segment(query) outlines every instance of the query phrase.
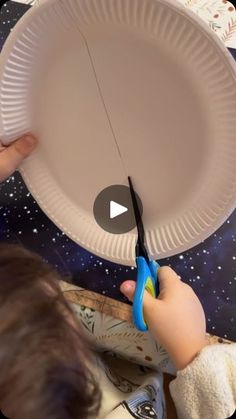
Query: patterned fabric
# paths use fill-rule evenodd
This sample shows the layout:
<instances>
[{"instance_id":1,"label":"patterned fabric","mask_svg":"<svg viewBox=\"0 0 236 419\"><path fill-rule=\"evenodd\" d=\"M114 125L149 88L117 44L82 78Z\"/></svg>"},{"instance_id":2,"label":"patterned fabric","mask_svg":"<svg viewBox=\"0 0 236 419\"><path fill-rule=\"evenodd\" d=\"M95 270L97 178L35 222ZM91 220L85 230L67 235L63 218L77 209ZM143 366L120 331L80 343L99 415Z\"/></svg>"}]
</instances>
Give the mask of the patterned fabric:
<instances>
[{"instance_id":1,"label":"patterned fabric","mask_svg":"<svg viewBox=\"0 0 236 419\"><path fill-rule=\"evenodd\" d=\"M137 330L127 315L127 320L119 320L119 311L116 311L116 318L103 312L88 307L80 303L80 293L84 301L84 294L88 294L87 301L94 303L94 299L100 299L99 295L92 293L73 285L67 283L61 282L61 287L67 300L71 303L76 315L82 324L86 333L93 344L95 344L98 350L106 354L110 354L114 357L119 357L153 369L171 374L175 374L175 369L167 353L163 347L155 341L149 333L142 333ZM226 343L230 344L231 342L219 337L207 334L209 344L222 343ZM119 381L119 377L116 377L117 384ZM128 387L128 381L124 386ZM105 306L105 300L102 305ZM126 304L119 303L125 306Z\"/></svg>"},{"instance_id":2,"label":"patterned fabric","mask_svg":"<svg viewBox=\"0 0 236 419\"><path fill-rule=\"evenodd\" d=\"M112 378L107 372L107 363L109 366L109 362L106 356L105 367L105 372L106 376L100 374L101 383L106 389L109 388L108 379L110 382L110 402L112 397L115 399L114 393L111 390L112 386L116 387L120 392L119 396L120 400L114 407L114 408L107 411L106 401L102 403L102 407L99 418L104 418L104 412L105 414L105 418L110 419L130 418L145 419L153 418L154 419L166 419L166 404L163 389L163 374L147 370L141 371L137 365L133 366L122 361L118 361L116 368L110 365L108 369L112 371ZM120 373L117 374L123 379L115 382L114 377L120 369ZM128 387L119 384L122 382L126 384L127 380L132 385ZM114 401L118 402L118 397Z\"/></svg>"},{"instance_id":3,"label":"patterned fabric","mask_svg":"<svg viewBox=\"0 0 236 419\"><path fill-rule=\"evenodd\" d=\"M214 31L225 44L227 47L236 48L236 11L234 5L230 2L226 0L178 0L181 4L195 13L203 20L207 23L210 28ZM41 3L48 0L14 0L14 1L31 5Z\"/></svg>"},{"instance_id":4,"label":"patterned fabric","mask_svg":"<svg viewBox=\"0 0 236 419\"><path fill-rule=\"evenodd\" d=\"M157 375L157 377L150 379L148 384L141 387L129 397L126 401L122 403L123 407L130 413L132 417L142 419L147 419L151 418L156 419L162 419L166 417L165 410L165 404L163 396L162 384L162 380Z\"/></svg>"},{"instance_id":5,"label":"patterned fabric","mask_svg":"<svg viewBox=\"0 0 236 419\"><path fill-rule=\"evenodd\" d=\"M86 290L73 284L61 281L60 286L66 298L73 308L85 331L92 342L101 351L116 357L124 358L137 363L143 366L171 374L175 374L175 369L169 358L167 353L163 347L155 341L149 333L142 333L136 330L132 322L132 311L129 305L115 301L107 297L103 297L98 294ZM222 343L226 343L230 344L231 342L225 339L207 334L208 344Z\"/></svg>"},{"instance_id":6,"label":"patterned fabric","mask_svg":"<svg viewBox=\"0 0 236 419\"><path fill-rule=\"evenodd\" d=\"M99 351L114 354L130 361L135 362L153 369L172 374L175 374L175 369L167 353L163 347L155 341L149 333L144 333L137 331L133 324L126 321L121 321L113 317L86 307L81 306L78 304L72 304L72 305L77 316L80 320L88 336L95 344Z\"/></svg>"},{"instance_id":7,"label":"patterned fabric","mask_svg":"<svg viewBox=\"0 0 236 419\"><path fill-rule=\"evenodd\" d=\"M230 2L226 0L177 0L198 15L202 19L206 22L209 26L220 38L225 44L228 47L236 48L236 13L234 5Z\"/></svg>"}]
</instances>

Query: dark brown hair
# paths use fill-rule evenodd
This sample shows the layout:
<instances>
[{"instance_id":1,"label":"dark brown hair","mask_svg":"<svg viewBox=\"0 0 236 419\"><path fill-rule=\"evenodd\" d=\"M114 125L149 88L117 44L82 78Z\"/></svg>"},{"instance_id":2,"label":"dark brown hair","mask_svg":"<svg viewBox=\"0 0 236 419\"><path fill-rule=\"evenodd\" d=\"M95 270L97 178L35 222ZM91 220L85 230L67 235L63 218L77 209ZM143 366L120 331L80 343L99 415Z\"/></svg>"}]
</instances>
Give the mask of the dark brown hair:
<instances>
[{"instance_id":1,"label":"dark brown hair","mask_svg":"<svg viewBox=\"0 0 236 419\"><path fill-rule=\"evenodd\" d=\"M100 404L100 391L91 371L88 365L92 365L93 359L88 345L72 310L60 289L59 282L60 278L56 272L39 257L25 249L12 245L0 245L0 408L13 419L81 419L96 417Z\"/></svg>"}]
</instances>

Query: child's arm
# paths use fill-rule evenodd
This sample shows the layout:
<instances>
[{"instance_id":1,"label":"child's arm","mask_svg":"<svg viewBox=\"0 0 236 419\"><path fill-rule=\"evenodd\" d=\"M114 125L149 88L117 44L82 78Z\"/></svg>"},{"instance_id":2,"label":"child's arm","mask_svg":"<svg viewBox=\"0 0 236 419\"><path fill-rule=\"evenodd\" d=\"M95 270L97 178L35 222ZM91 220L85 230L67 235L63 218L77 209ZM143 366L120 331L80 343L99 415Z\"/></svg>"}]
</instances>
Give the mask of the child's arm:
<instances>
[{"instance_id":1,"label":"child's arm","mask_svg":"<svg viewBox=\"0 0 236 419\"><path fill-rule=\"evenodd\" d=\"M28 157L35 147L37 142L35 138L30 135L27 135L22 137L7 147L2 147L0 139L0 182L2 182L8 177L17 169L24 159L24 158Z\"/></svg>"},{"instance_id":2,"label":"child's arm","mask_svg":"<svg viewBox=\"0 0 236 419\"><path fill-rule=\"evenodd\" d=\"M144 316L150 331L156 340L162 344L168 352L178 371L177 378L170 384L170 390L180 418L187 419L224 419L232 415L235 409L236 401L236 364L235 345L214 345L206 348L206 325L204 312L199 300L191 287L183 283L172 269L164 267L159 270L158 275L160 286L160 294L157 300L150 296L146 291L144 299ZM121 291L132 301L135 289L135 281L125 281L121 287ZM223 386L219 383L223 382Z\"/></svg>"},{"instance_id":3,"label":"child's arm","mask_svg":"<svg viewBox=\"0 0 236 419\"><path fill-rule=\"evenodd\" d=\"M158 276L160 287L160 292L158 299L154 299L149 293L145 292L144 303L144 317L148 324L149 330L157 341L163 345L169 354L177 369L178 370L182 369L188 365L202 348L207 345L206 334L206 325L204 312L200 302L196 295L190 286L182 282L175 272L170 267L163 267L159 269ZM125 281L121 287L121 291L132 301L135 289L135 281Z\"/></svg>"},{"instance_id":4,"label":"child's arm","mask_svg":"<svg viewBox=\"0 0 236 419\"><path fill-rule=\"evenodd\" d=\"M177 372L177 378L170 383L170 392L175 404L180 419L225 419L232 416L236 408L236 344L217 344L215 345L209 345L203 349L197 357L184 369Z\"/></svg>"}]
</instances>

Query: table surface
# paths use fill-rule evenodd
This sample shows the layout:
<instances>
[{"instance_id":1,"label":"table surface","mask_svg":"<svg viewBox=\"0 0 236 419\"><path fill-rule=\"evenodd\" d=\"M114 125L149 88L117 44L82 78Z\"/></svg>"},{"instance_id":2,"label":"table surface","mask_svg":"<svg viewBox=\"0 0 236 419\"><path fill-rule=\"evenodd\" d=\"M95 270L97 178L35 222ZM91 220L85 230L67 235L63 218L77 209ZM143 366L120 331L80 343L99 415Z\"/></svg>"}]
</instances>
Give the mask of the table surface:
<instances>
[{"instance_id":1,"label":"table surface","mask_svg":"<svg viewBox=\"0 0 236 419\"><path fill-rule=\"evenodd\" d=\"M16 173L4 183L0 185L0 241L22 244L39 253L65 276L71 275L74 283L84 288L120 301L125 301L119 291L120 284L127 279L135 279L135 269L111 263L100 258L88 252L73 242L54 225L41 210L27 189L19 173ZM203 304L206 315L208 332L236 341L236 210L222 227L204 242L186 252L161 261L161 265L169 265L177 271L187 283L191 285ZM20 17L28 10L29 6L9 1L0 11L0 49L1 49L11 29ZM236 57L235 50L231 50L232 54Z\"/></svg>"}]
</instances>

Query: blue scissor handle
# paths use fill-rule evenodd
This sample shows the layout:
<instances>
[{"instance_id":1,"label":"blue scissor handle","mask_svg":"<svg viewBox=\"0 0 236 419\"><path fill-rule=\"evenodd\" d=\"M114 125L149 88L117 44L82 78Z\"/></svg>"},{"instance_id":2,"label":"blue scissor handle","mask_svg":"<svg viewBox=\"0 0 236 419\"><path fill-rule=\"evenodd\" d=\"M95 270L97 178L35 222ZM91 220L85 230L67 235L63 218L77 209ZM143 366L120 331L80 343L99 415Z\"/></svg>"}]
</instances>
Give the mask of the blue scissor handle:
<instances>
[{"instance_id":1,"label":"blue scissor handle","mask_svg":"<svg viewBox=\"0 0 236 419\"><path fill-rule=\"evenodd\" d=\"M153 297L156 297L157 273L159 266L157 262L153 261L147 262L145 258L140 256L136 258L137 274L137 280L136 287L133 304L133 317L135 326L138 330L143 331L147 331L148 329L147 325L144 319L143 312L143 300L145 288Z\"/></svg>"},{"instance_id":2,"label":"blue scissor handle","mask_svg":"<svg viewBox=\"0 0 236 419\"><path fill-rule=\"evenodd\" d=\"M159 268L160 270L160 266L156 261L152 260L150 261L149 262L149 267L152 274L152 276L155 282L156 296L158 296L160 291L159 289L158 272Z\"/></svg>"}]
</instances>

